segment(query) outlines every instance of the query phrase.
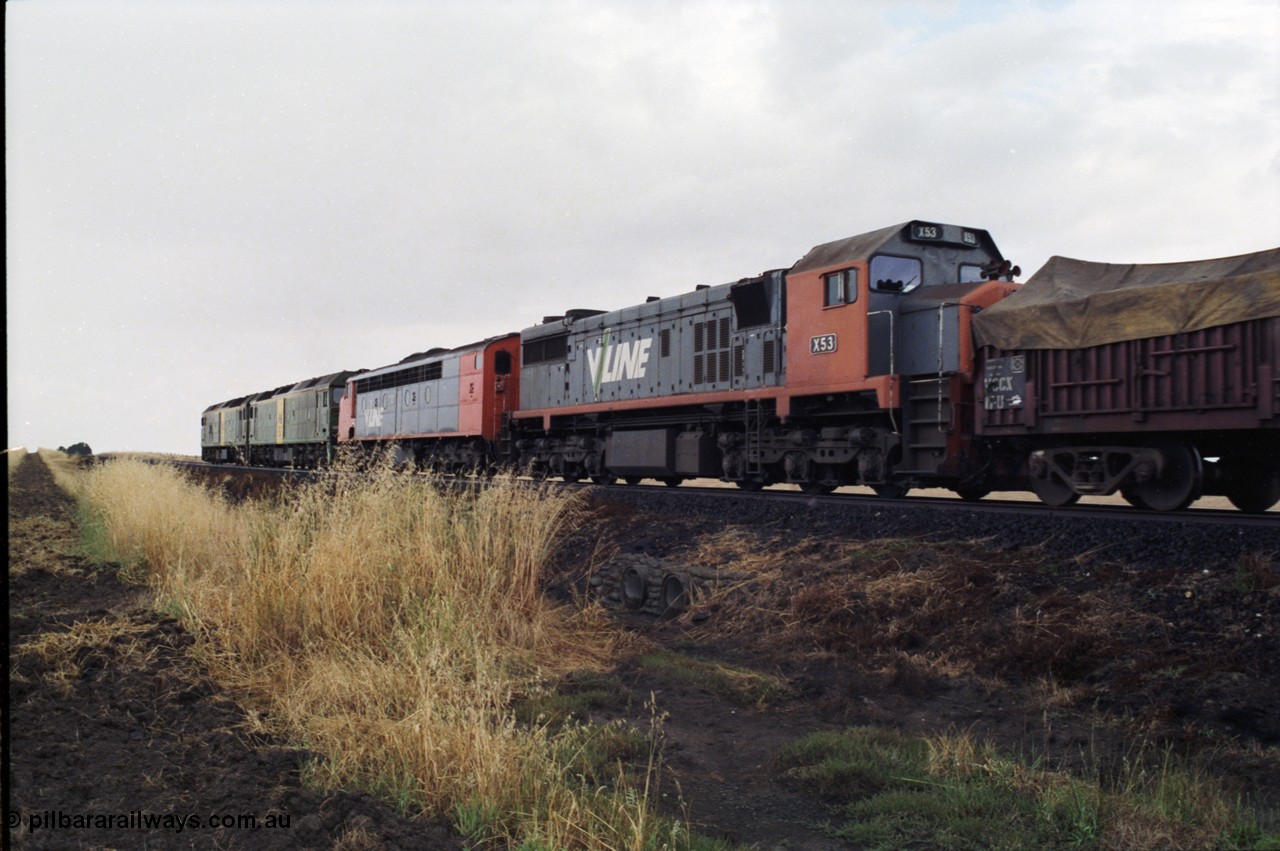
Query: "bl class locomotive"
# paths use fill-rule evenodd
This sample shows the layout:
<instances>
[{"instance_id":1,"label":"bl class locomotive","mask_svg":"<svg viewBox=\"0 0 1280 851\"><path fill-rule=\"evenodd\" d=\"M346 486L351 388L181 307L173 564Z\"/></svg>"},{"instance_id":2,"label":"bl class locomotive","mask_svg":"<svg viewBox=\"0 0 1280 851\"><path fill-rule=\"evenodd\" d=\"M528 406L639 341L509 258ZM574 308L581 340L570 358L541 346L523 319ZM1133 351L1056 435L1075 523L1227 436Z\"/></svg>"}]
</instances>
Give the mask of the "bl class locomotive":
<instances>
[{"instance_id":1,"label":"bl class locomotive","mask_svg":"<svg viewBox=\"0 0 1280 851\"><path fill-rule=\"evenodd\" d=\"M1264 510L1280 498L1280 265L1273 251L1203 266L1199 280L1168 269L1160 280L1192 303L1208 279L1227 293L1242 284L1252 288L1244 314L1209 311L1197 327L1133 323L1119 341L1081 338L1051 347L1007 332L1033 326L1027 316L1039 307L1063 315L1076 311L1059 293L1062 276L1041 271L1021 291L1014 268L983 229L914 221L815 247L792 267L610 312L573 309L525 329L454 349L424 351L384 368L327 377L346 386L328 397L333 431L304 454L303 463L326 457L333 443L393 447L403 462L447 472L486 471L507 467L572 481L656 478L674 486L691 477L717 477L751 491L786 481L814 494L848 484L868 485L881 495L901 496L914 487L945 487L974 500L993 490L1034 490L1047 504L1064 505L1083 493L1120 492L1141 507L1169 510L1203 493L1224 492L1244 510ZM1118 365L1126 396L1073 396L1070 405L1053 401L1063 382L1049 361L1097 363L1094 348L1127 344L1182 351L1176 381L1137 384L1128 365ZM274 391L211 407L205 414L205 458L215 461L264 458L253 452L257 411L271 408ZM1155 267L1125 267L1140 270L1089 296L1109 291L1137 303L1166 297L1131 285ZM1112 386L1115 375L1091 372L1070 378L1082 387ZM1214 389L1221 380L1238 389L1228 398ZM1088 280L1107 270L1084 269L1073 280ZM1186 335L1221 334L1207 342Z\"/></svg>"},{"instance_id":2,"label":"bl class locomotive","mask_svg":"<svg viewBox=\"0 0 1280 851\"><path fill-rule=\"evenodd\" d=\"M291 384L209 406L202 414L202 460L212 463L237 463L264 466L289 466L313 468L332 461L337 425L337 407L345 389L345 381L352 371L344 371Z\"/></svg>"}]
</instances>

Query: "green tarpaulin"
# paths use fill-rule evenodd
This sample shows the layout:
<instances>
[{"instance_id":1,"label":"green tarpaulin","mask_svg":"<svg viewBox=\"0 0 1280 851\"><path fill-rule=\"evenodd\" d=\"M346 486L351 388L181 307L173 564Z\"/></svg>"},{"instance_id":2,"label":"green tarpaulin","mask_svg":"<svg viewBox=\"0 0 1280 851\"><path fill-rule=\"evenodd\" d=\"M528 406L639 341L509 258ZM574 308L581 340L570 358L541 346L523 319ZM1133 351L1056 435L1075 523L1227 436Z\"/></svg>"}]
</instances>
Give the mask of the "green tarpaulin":
<instances>
[{"instance_id":1,"label":"green tarpaulin","mask_svg":"<svg viewBox=\"0 0 1280 851\"><path fill-rule=\"evenodd\" d=\"M1105 264L1054 256L1017 292L973 317L976 342L1004 349L1071 349L1192 331L1245 320L1280 315L1280 248L1222 259L1163 264Z\"/></svg>"}]
</instances>

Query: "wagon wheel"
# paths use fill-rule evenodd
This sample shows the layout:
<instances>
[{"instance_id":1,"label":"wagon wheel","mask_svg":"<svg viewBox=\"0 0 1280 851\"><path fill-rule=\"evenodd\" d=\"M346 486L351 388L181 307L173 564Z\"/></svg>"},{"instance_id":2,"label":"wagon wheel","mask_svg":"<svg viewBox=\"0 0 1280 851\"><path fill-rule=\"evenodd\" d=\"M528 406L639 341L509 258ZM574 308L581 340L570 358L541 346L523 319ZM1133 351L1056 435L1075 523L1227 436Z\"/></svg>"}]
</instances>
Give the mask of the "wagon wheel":
<instances>
[{"instance_id":1,"label":"wagon wheel","mask_svg":"<svg viewBox=\"0 0 1280 851\"><path fill-rule=\"evenodd\" d=\"M617 483L617 477L611 474L600 474L589 477L591 482L598 485L612 485Z\"/></svg>"},{"instance_id":2,"label":"wagon wheel","mask_svg":"<svg viewBox=\"0 0 1280 851\"><path fill-rule=\"evenodd\" d=\"M1158 447L1164 458L1163 469L1158 477L1147 482L1131 483L1121 489L1122 494L1129 502L1137 507L1157 511L1172 511L1184 508L1201 496L1203 483L1203 464L1198 449L1181 441L1171 441Z\"/></svg>"},{"instance_id":3,"label":"wagon wheel","mask_svg":"<svg viewBox=\"0 0 1280 851\"><path fill-rule=\"evenodd\" d=\"M747 492L757 492L763 489L765 482L754 479L743 479L735 482L738 488Z\"/></svg>"},{"instance_id":4,"label":"wagon wheel","mask_svg":"<svg viewBox=\"0 0 1280 851\"><path fill-rule=\"evenodd\" d=\"M665 485L669 487L678 487L686 480L682 477L678 476L665 476L658 479Z\"/></svg>"},{"instance_id":5,"label":"wagon wheel","mask_svg":"<svg viewBox=\"0 0 1280 851\"><path fill-rule=\"evenodd\" d=\"M813 481L807 481L800 483L800 490L805 494L817 496L830 494L835 490L835 486Z\"/></svg>"},{"instance_id":6,"label":"wagon wheel","mask_svg":"<svg viewBox=\"0 0 1280 851\"><path fill-rule=\"evenodd\" d=\"M1229 501L1239 510L1249 513L1264 513L1280 500L1280 472L1271 471L1262 466L1255 465L1248 468L1238 468L1225 484L1225 493Z\"/></svg>"},{"instance_id":7,"label":"wagon wheel","mask_svg":"<svg viewBox=\"0 0 1280 851\"><path fill-rule=\"evenodd\" d=\"M1031 488L1042 502L1052 507L1065 507L1076 503L1080 498L1080 494L1076 493L1056 472L1049 471L1045 477L1031 477Z\"/></svg>"},{"instance_id":8,"label":"wagon wheel","mask_svg":"<svg viewBox=\"0 0 1280 851\"><path fill-rule=\"evenodd\" d=\"M623 481L630 486L638 485L642 480L641 476L630 475L623 477Z\"/></svg>"},{"instance_id":9,"label":"wagon wheel","mask_svg":"<svg viewBox=\"0 0 1280 851\"><path fill-rule=\"evenodd\" d=\"M1150 507L1138 496L1134 492L1131 485L1123 485L1120 490L1121 496L1131 505L1136 508L1149 511Z\"/></svg>"}]
</instances>

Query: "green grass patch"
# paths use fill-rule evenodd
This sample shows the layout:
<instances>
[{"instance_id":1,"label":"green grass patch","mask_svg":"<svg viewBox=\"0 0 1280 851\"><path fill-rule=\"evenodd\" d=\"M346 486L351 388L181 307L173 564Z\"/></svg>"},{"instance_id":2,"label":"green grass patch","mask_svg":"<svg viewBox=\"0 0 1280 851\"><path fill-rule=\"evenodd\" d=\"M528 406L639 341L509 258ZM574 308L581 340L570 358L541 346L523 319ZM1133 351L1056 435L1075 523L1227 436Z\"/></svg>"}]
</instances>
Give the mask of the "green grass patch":
<instances>
[{"instance_id":1,"label":"green grass patch","mask_svg":"<svg viewBox=\"0 0 1280 851\"><path fill-rule=\"evenodd\" d=\"M144 558L136 553L120 552L112 541L104 511L86 500L77 500L75 512L79 535L78 554L94 564L119 564L119 579L131 584L146 584L149 578Z\"/></svg>"},{"instance_id":2,"label":"green grass patch","mask_svg":"<svg viewBox=\"0 0 1280 851\"><path fill-rule=\"evenodd\" d=\"M811 735L792 743L779 755L778 766L785 775L837 806L837 816L826 827L832 835L867 849L893 849L911 846L943 849L1094 848L1247 848L1280 846L1280 836L1261 827L1266 821L1235 803L1213 779L1175 762L1167 752L1131 762L1120 774L1077 777L1010 757L967 736L916 737L880 728L863 727Z\"/></svg>"},{"instance_id":3,"label":"green grass patch","mask_svg":"<svg viewBox=\"0 0 1280 851\"><path fill-rule=\"evenodd\" d=\"M795 695L784 678L716 661L663 651L643 655L639 661L640 668L668 684L698 688L742 706L764 707L782 704Z\"/></svg>"},{"instance_id":4,"label":"green grass patch","mask_svg":"<svg viewBox=\"0 0 1280 851\"><path fill-rule=\"evenodd\" d=\"M516 720L524 724L545 724L556 726L575 720L586 721L593 712L603 710L623 710L630 704L630 694L614 674L584 670L571 673L552 685L536 688L512 704Z\"/></svg>"}]
</instances>

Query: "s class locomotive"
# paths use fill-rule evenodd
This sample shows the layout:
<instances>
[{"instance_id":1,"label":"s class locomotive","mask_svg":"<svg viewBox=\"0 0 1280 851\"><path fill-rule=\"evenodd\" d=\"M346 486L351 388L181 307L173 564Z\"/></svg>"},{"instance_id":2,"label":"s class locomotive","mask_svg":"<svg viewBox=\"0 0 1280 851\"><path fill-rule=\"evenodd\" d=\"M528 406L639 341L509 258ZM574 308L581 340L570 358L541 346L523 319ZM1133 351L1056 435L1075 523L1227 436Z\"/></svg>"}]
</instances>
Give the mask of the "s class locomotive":
<instances>
[{"instance_id":1,"label":"s class locomotive","mask_svg":"<svg viewBox=\"0 0 1280 851\"><path fill-rule=\"evenodd\" d=\"M513 469L544 477L609 483L654 478L673 486L694 477L714 477L754 491L775 483L794 483L807 493L825 493L843 485L866 485L882 496L899 497L916 487L947 488L972 501L996 490L1032 490L1051 507L1118 492L1140 509L1177 510L1204 494L1223 494L1243 511L1264 512L1280 499L1280 248L1216 261L1123 267L1054 258L1023 285L986 230L917 220L817 246L790 267L612 311L571 309L526 328L453 349L431 349L378 369L336 373L210 406L202 416L202 457L209 462L313 466L325 463L339 447L392 448L401 462L452 474Z\"/></svg>"}]
</instances>

